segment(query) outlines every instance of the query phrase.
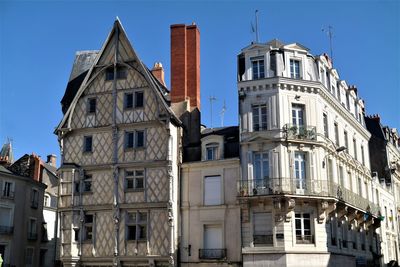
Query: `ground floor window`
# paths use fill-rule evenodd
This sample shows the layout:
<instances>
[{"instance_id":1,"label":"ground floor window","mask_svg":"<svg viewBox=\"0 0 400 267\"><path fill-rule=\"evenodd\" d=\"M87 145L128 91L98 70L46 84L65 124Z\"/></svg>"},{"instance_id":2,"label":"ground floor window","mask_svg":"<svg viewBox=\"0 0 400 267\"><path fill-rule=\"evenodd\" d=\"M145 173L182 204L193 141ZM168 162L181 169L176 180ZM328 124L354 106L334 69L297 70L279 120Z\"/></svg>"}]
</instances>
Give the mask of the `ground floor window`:
<instances>
[{"instance_id":1,"label":"ground floor window","mask_svg":"<svg viewBox=\"0 0 400 267\"><path fill-rule=\"evenodd\" d=\"M313 236L311 230L311 222L310 213L296 213L295 216L295 223L296 239L296 243L299 244L310 244L314 242L313 240Z\"/></svg>"}]
</instances>

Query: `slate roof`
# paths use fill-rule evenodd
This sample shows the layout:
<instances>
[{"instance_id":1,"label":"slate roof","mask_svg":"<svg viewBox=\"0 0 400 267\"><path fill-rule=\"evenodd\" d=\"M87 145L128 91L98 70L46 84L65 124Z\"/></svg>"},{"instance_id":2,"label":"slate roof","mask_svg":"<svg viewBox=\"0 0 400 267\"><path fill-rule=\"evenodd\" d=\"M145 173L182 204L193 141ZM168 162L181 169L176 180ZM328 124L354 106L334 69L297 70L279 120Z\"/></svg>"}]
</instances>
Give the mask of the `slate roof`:
<instances>
[{"instance_id":1,"label":"slate roof","mask_svg":"<svg viewBox=\"0 0 400 267\"><path fill-rule=\"evenodd\" d=\"M224 158L228 158L239 157L239 127L237 126L230 126L226 127L212 128L207 128L201 131L201 138L203 138L210 135L222 135L224 138Z\"/></svg>"}]
</instances>

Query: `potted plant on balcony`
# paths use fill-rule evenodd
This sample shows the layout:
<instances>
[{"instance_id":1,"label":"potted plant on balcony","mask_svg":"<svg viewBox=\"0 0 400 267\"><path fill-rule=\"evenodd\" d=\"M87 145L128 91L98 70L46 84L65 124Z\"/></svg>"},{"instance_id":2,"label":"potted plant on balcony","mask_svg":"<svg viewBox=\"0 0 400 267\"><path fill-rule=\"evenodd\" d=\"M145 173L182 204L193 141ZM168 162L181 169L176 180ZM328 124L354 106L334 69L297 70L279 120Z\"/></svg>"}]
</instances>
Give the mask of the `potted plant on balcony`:
<instances>
[{"instance_id":1,"label":"potted plant on balcony","mask_svg":"<svg viewBox=\"0 0 400 267\"><path fill-rule=\"evenodd\" d=\"M240 196L248 196L248 186L246 185L242 185L240 191Z\"/></svg>"}]
</instances>

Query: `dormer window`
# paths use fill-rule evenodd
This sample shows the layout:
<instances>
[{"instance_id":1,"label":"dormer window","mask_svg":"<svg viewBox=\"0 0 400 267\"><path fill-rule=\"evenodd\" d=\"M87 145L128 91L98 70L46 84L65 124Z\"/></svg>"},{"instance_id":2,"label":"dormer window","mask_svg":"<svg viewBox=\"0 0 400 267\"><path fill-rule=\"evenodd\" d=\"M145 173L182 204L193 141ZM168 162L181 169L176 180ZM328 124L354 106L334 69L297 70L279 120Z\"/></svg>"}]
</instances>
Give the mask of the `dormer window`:
<instances>
[{"instance_id":1,"label":"dormer window","mask_svg":"<svg viewBox=\"0 0 400 267\"><path fill-rule=\"evenodd\" d=\"M206 145L206 160L214 160L218 159L218 143L211 143Z\"/></svg>"},{"instance_id":2,"label":"dormer window","mask_svg":"<svg viewBox=\"0 0 400 267\"><path fill-rule=\"evenodd\" d=\"M116 76L117 79L126 79L127 75L127 69L124 67L119 67L121 66L117 67ZM111 67L106 70L106 81L114 80L114 68Z\"/></svg>"},{"instance_id":3,"label":"dormer window","mask_svg":"<svg viewBox=\"0 0 400 267\"><path fill-rule=\"evenodd\" d=\"M258 57L256 58L252 58L251 60L252 64L253 80L266 78L265 77L265 76L264 57Z\"/></svg>"},{"instance_id":4,"label":"dormer window","mask_svg":"<svg viewBox=\"0 0 400 267\"><path fill-rule=\"evenodd\" d=\"M290 77L296 79L300 79L300 60L298 60L290 59Z\"/></svg>"}]
</instances>

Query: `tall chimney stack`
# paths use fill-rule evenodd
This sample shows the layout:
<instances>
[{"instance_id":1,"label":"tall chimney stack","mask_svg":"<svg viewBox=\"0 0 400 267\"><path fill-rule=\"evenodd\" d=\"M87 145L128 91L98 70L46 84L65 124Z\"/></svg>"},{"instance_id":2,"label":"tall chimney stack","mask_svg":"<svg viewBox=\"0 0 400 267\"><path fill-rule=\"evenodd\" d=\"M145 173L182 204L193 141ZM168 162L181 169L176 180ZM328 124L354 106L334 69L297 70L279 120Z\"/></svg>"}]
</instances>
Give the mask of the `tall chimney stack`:
<instances>
[{"instance_id":1,"label":"tall chimney stack","mask_svg":"<svg viewBox=\"0 0 400 267\"><path fill-rule=\"evenodd\" d=\"M55 167L56 167L56 160L57 156L53 154L47 156L47 160L46 164L47 163L52 166Z\"/></svg>"},{"instance_id":2,"label":"tall chimney stack","mask_svg":"<svg viewBox=\"0 0 400 267\"><path fill-rule=\"evenodd\" d=\"M200 34L197 25L194 24L187 26L183 24L179 24L171 25L171 99L172 103L178 103L186 100L190 100L190 109L197 108L200 110Z\"/></svg>"}]
</instances>

